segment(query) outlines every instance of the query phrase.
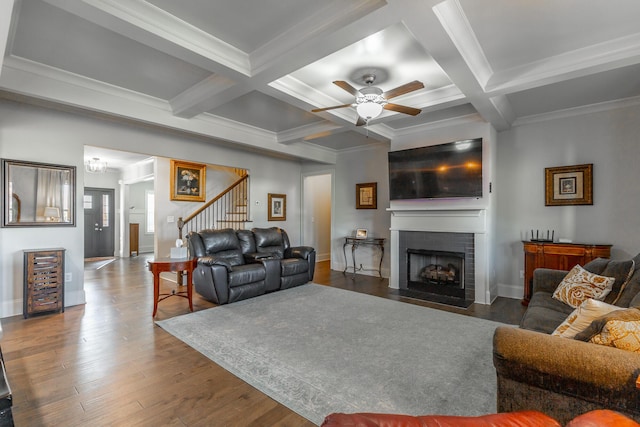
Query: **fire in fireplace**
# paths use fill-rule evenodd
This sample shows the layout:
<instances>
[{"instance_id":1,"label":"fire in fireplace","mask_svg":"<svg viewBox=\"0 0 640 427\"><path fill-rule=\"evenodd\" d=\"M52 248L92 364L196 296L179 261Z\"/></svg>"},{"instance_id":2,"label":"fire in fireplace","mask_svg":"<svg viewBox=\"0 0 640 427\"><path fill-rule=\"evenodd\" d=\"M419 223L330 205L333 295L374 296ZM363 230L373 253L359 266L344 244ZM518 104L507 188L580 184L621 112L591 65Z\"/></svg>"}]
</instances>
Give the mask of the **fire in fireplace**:
<instances>
[{"instance_id":1,"label":"fire in fireplace","mask_svg":"<svg viewBox=\"0 0 640 427\"><path fill-rule=\"evenodd\" d=\"M419 249L407 249L407 268L408 278L407 287L414 290L465 299L464 274L464 266L465 254L457 252L425 250Z\"/></svg>"}]
</instances>

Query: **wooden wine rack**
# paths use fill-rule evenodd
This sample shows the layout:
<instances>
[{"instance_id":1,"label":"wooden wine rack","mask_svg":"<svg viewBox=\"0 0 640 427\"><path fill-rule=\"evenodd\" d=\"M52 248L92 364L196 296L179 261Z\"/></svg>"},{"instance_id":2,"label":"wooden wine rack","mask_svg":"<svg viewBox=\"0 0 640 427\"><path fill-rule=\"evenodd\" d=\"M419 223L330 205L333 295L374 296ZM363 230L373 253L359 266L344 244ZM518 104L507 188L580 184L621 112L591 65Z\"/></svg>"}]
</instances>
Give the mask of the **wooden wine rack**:
<instances>
[{"instance_id":1,"label":"wooden wine rack","mask_svg":"<svg viewBox=\"0 0 640 427\"><path fill-rule=\"evenodd\" d=\"M23 312L24 318L37 314L53 312L64 312L64 268L65 248L53 248L50 249L24 250L24 285Z\"/></svg>"}]
</instances>

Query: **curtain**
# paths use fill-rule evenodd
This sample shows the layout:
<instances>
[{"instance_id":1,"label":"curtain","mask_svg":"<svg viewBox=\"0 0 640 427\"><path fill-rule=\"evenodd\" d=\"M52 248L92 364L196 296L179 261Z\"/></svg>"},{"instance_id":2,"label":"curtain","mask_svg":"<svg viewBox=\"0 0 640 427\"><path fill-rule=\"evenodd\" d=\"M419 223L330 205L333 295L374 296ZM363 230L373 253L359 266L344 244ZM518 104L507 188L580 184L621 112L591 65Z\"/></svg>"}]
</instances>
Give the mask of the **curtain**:
<instances>
[{"instance_id":1,"label":"curtain","mask_svg":"<svg viewBox=\"0 0 640 427\"><path fill-rule=\"evenodd\" d=\"M50 207L57 208L59 217L61 217L65 209L69 209L69 196L65 194L65 188L68 192L70 178L69 171L65 171L42 168L38 168L37 185L37 190L36 221L40 221L45 220L45 208Z\"/></svg>"}]
</instances>

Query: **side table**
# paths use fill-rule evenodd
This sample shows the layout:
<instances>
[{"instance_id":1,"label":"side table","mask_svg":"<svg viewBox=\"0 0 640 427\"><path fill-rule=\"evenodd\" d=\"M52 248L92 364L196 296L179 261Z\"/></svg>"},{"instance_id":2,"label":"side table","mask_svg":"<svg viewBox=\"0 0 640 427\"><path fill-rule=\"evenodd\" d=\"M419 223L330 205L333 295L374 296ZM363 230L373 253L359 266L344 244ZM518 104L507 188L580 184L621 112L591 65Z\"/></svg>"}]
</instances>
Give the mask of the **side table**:
<instances>
[{"instance_id":1,"label":"side table","mask_svg":"<svg viewBox=\"0 0 640 427\"><path fill-rule=\"evenodd\" d=\"M193 272L198 263L196 258L160 258L148 262L149 270L154 274L154 302L153 317L156 317L158 302L163 300L172 296L179 296L188 299L190 311L193 312L192 295L192 278ZM186 285L187 289L185 296L185 291L173 292L168 294L164 293L160 294L159 290L160 284L160 272L170 272L172 271L180 273L186 271L187 277L187 281Z\"/></svg>"},{"instance_id":2,"label":"side table","mask_svg":"<svg viewBox=\"0 0 640 427\"><path fill-rule=\"evenodd\" d=\"M351 245L351 249L353 266L353 278L355 279L356 271L364 271L362 265L358 268L356 267L355 250L361 245L369 245L378 247L381 253L378 271L380 278L382 278L381 270L384 254L384 248L385 238L365 238L345 237L345 242L343 245L343 253L345 260L345 267L343 274L350 268L347 261L346 250L346 246Z\"/></svg>"}]
</instances>

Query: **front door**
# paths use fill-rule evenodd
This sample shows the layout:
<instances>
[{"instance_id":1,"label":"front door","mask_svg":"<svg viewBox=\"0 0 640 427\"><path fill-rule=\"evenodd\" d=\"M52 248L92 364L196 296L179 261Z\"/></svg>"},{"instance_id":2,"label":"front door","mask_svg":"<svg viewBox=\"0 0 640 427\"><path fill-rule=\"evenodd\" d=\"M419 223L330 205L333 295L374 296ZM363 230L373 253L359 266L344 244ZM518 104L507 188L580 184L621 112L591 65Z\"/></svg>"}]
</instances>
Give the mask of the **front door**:
<instances>
[{"instance_id":1,"label":"front door","mask_svg":"<svg viewBox=\"0 0 640 427\"><path fill-rule=\"evenodd\" d=\"M114 242L115 238L114 219L114 189L90 188L85 188L83 201L85 221L84 232L84 258L106 257L110 257L114 256Z\"/></svg>"}]
</instances>

